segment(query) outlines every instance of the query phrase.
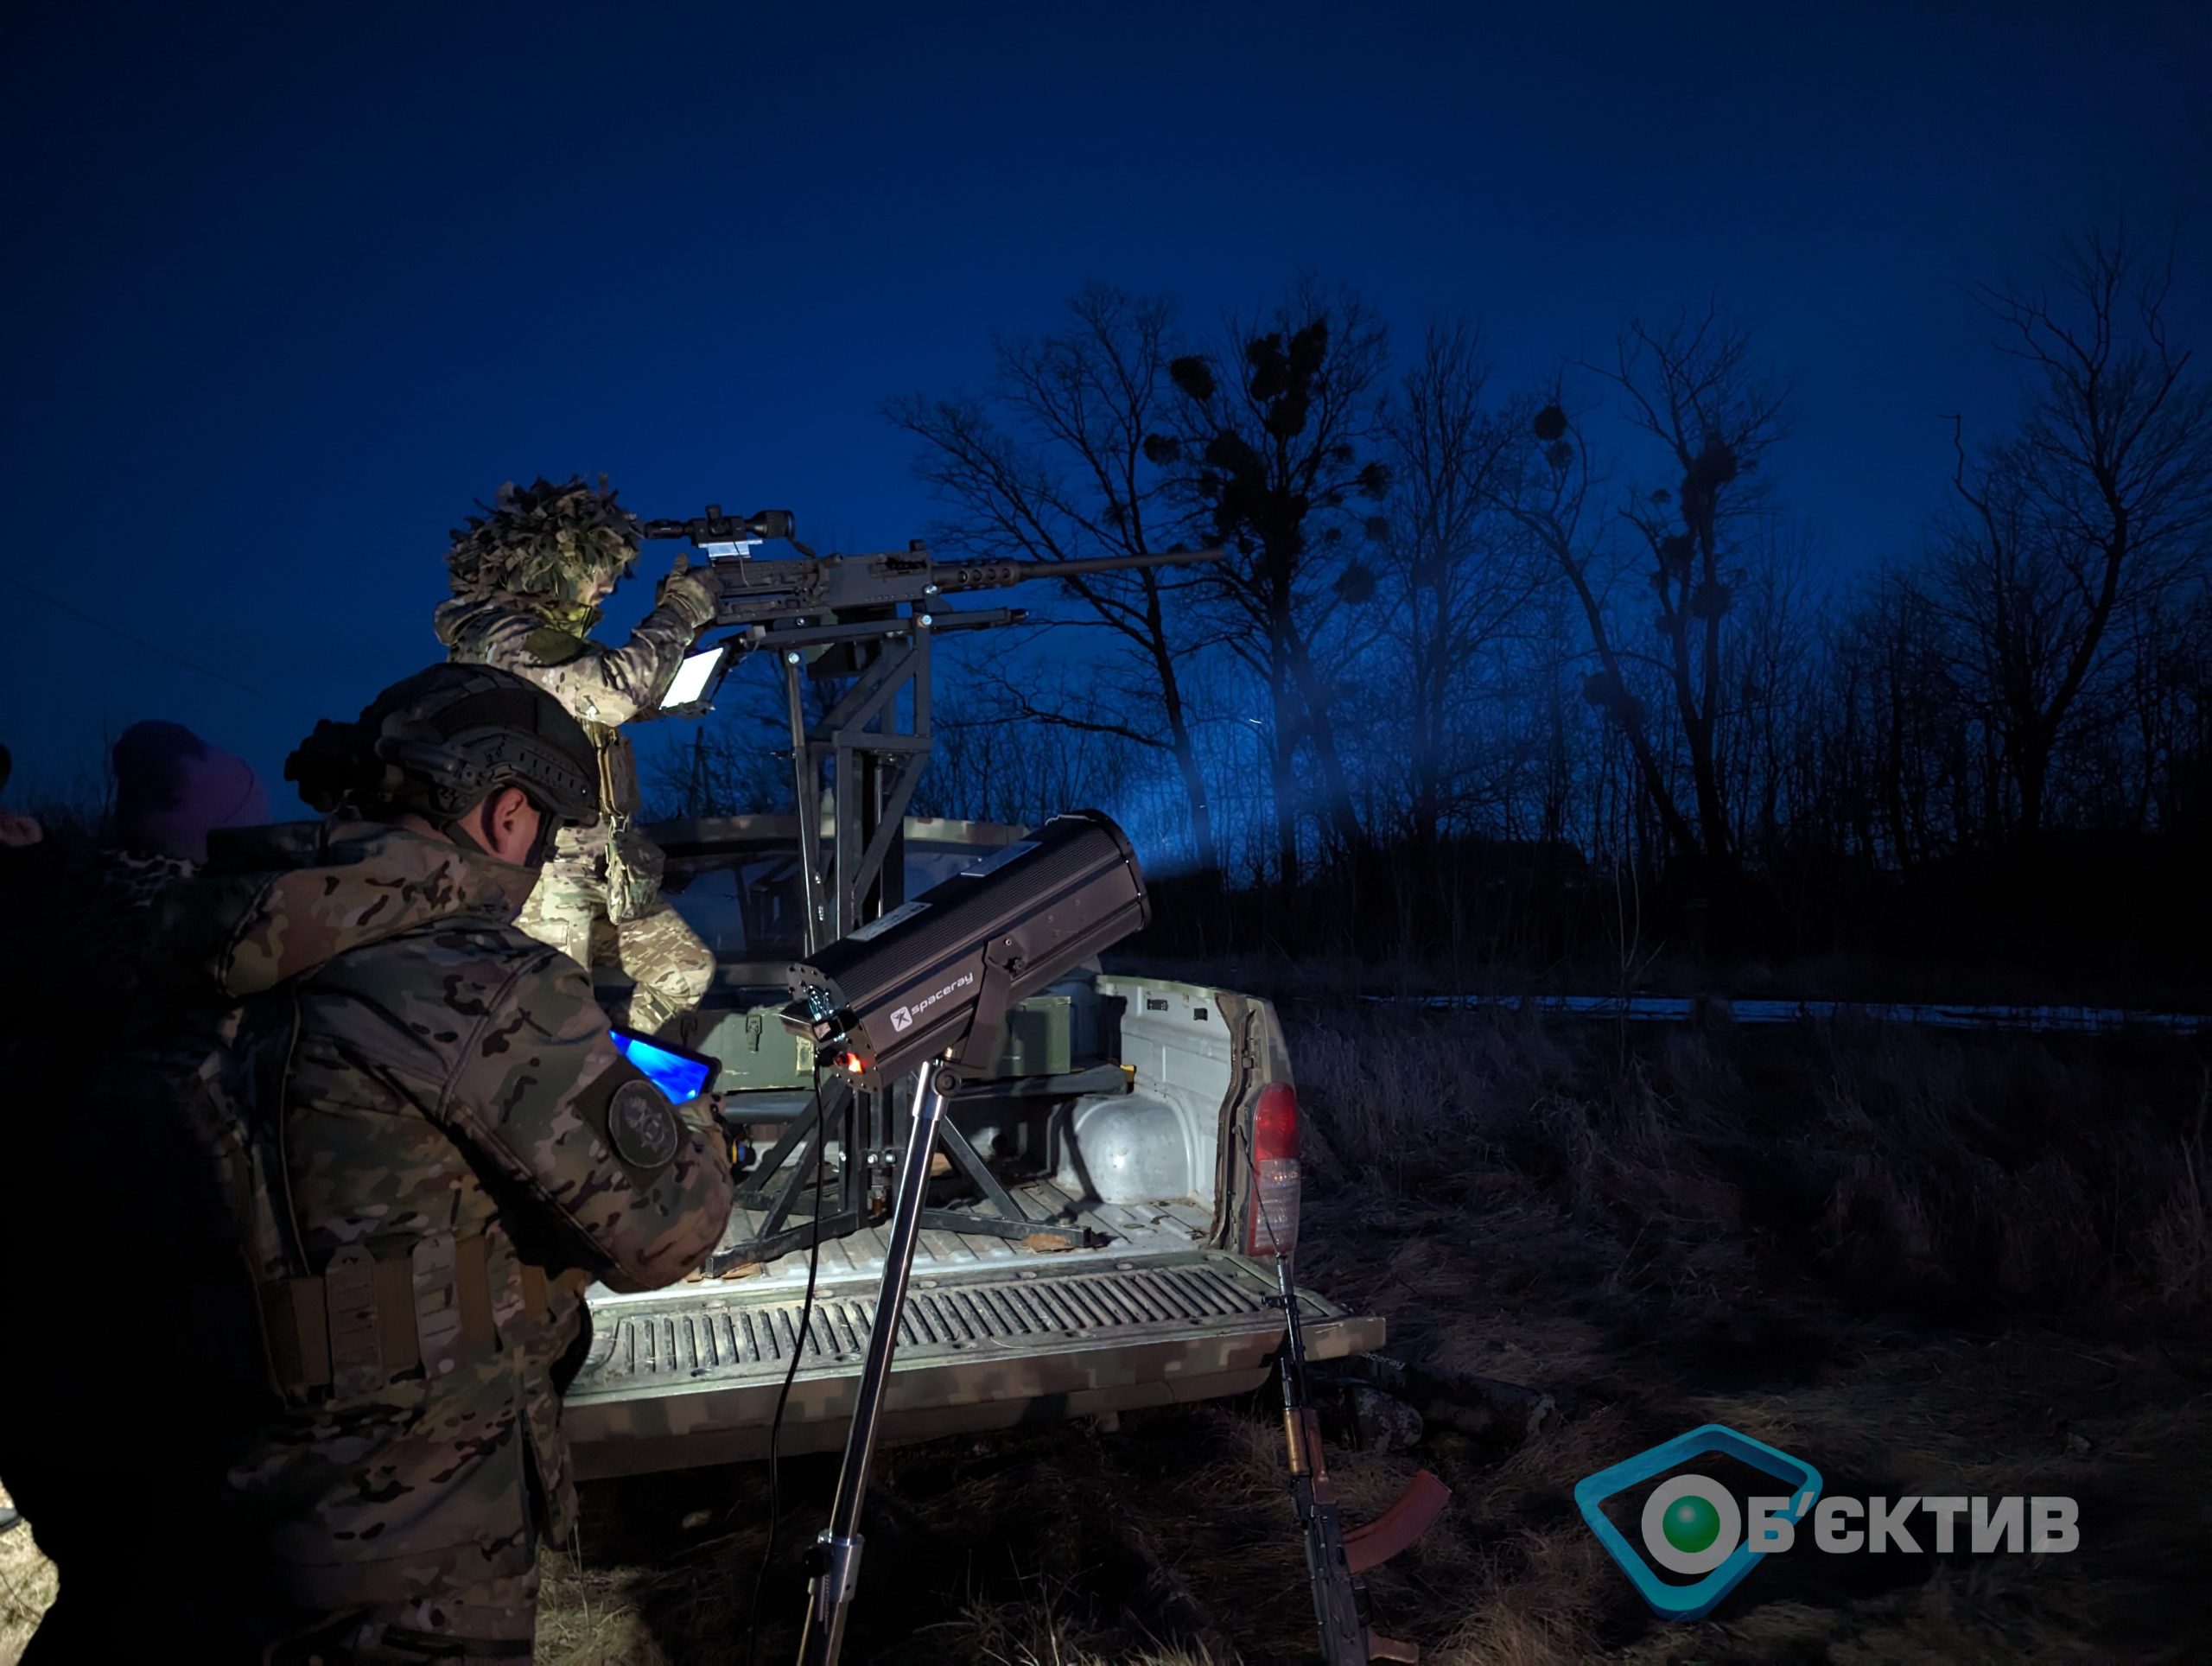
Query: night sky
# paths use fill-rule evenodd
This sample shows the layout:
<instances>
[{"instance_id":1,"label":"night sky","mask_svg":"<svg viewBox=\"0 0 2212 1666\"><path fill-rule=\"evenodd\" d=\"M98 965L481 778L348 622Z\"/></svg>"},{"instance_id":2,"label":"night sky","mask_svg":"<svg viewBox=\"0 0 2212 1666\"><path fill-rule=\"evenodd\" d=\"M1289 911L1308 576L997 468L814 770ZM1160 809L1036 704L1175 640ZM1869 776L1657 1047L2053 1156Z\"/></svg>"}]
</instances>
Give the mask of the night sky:
<instances>
[{"instance_id":1,"label":"night sky","mask_svg":"<svg viewBox=\"0 0 2212 1666\"><path fill-rule=\"evenodd\" d=\"M1267 302L1301 265L1360 287L1409 345L1434 311L1476 315L1508 384L1607 344L1623 318L1721 294L1762 320L1773 363L1799 377L1801 425L1776 472L1844 572L1908 548L1948 475L1948 410L1995 425L2011 407L2014 368L1990 351L1963 284L2028 269L2037 246L2126 211L2146 231L2187 215L2178 334L2212 349L2212 4L1738 6L1205 5L561 8L556 7L26 8L6 51L5 569L101 626L0 583L0 734L17 756L16 798L60 789L130 721L170 716L251 758L289 811L281 760L302 733L432 658L446 530L505 479L604 471L643 514L788 506L817 548L901 547L933 514L878 405L900 391L954 392L986 373L990 334L1052 328L1065 296L1090 279L1176 292L1197 321ZM254 693L154 655L124 635L160 645Z\"/></svg>"}]
</instances>

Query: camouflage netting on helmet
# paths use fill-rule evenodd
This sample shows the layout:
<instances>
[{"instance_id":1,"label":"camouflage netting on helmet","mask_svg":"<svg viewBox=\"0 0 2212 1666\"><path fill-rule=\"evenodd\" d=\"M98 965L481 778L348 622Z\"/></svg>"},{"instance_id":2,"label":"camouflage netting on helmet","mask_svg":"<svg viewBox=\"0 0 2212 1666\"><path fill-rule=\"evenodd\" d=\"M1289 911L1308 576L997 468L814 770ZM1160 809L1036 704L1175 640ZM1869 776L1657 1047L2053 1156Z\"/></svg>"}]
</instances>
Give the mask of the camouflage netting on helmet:
<instances>
[{"instance_id":1,"label":"camouflage netting on helmet","mask_svg":"<svg viewBox=\"0 0 2212 1666\"><path fill-rule=\"evenodd\" d=\"M453 590L461 595L505 594L580 602L588 600L600 578L616 578L634 561L642 539L638 518L620 506L602 476L596 489L579 477L557 485L540 478L526 489L505 483L483 512L452 531L448 562Z\"/></svg>"}]
</instances>

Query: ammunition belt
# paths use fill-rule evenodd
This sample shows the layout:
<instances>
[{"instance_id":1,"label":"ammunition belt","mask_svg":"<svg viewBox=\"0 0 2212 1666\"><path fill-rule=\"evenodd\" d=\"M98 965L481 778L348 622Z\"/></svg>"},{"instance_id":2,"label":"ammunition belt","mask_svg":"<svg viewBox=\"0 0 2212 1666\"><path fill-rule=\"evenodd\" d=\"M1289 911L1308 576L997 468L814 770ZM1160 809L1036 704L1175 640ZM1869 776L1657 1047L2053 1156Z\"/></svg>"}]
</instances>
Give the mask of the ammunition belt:
<instances>
[{"instance_id":1,"label":"ammunition belt","mask_svg":"<svg viewBox=\"0 0 2212 1666\"><path fill-rule=\"evenodd\" d=\"M404 1254L378 1258L363 1245L349 1246L332 1257L322 1275L271 1281L262 1285L262 1311L270 1365L279 1389L288 1393L328 1388L340 1399L373 1392L419 1368L433 1380L458 1367L464 1356L480 1358L494 1350L499 1334L493 1299L490 1240L485 1236L439 1234L420 1239ZM535 1322L547 1318L550 1281L581 1290L582 1275L567 1273L550 1281L543 1269L515 1258L510 1250L503 1258L515 1270L523 1310Z\"/></svg>"}]
</instances>

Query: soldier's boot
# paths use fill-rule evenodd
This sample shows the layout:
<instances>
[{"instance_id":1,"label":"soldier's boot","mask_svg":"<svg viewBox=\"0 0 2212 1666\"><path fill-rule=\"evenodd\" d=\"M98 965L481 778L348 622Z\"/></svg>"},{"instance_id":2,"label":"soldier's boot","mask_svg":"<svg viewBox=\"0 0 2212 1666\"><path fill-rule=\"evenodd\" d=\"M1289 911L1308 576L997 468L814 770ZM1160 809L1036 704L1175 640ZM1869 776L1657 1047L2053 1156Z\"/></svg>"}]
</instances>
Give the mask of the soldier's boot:
<instances>
[{"instance_id":1,"label":"soldier's boot","mask_svg":"<svg viewBox=\"0 0 2212 1666\"><path fill-rule=\"evenodd\" d=\"M710 986L715 970L714 954L664 899L657 899L646 912L614 926L614 961L634 981L626 1027L643 1034L658 1034L677 1016L696 1008Z\"/></svg>"}]
</instances>

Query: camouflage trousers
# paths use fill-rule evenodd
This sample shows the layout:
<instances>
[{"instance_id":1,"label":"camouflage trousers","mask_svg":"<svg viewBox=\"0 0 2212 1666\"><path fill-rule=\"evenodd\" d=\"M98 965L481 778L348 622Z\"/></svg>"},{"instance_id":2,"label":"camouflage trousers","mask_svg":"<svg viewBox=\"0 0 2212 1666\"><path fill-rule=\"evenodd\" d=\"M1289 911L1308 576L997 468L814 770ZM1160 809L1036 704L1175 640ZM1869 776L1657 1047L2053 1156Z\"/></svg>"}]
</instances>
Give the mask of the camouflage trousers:
<instances>
[{"instance_id":1,"label":"camouflage trousers","mask_svg":"<svg viewBox=\"0 0 2212 1666\"><path fill-rule=\"evenodd\" d=\"M253 1661L259 1666L386 1666L442 1659L529 1661L533 1656L537 1572L442 1590L433 1597L333 1617L235 1612L228 1601L236 1571L186 1564L154 1567L118 1543L100 1558L78 1558L60 1578L61 1591L23 1653L29 1666L71 1666L79 1662L200 1658L227 1663Z\"/></svg>"},{"instance_id":2,"label":"camouflage trousers","mask_svg":"<svg viewBox=\"0 0 2212 1666\"><path fill-rule=\"evenodd\" d=\"M695 1008L711 983L715 968L713 954L659 893L660 853L648 842L630 830L610 836L604 824L580 831L564 830L517 923L524 933L566 954L588 970L595 965L616 965L634 982L627 1014L619 1014L628 1029L654 1034L677 1016Z\"/></svg>"},{"instance_id":3,"label":"camouflage trousers","mask_svg":"<svg viewBox=\"0 0 2212 1666\"><path fill-rule=\"evenodd\" d=\"M530 1660L533 1654L538 1577L534 1567L528 1574L443 1591L439 1595L349 1616L275 1647L263 1656L262 1666L388 1666L432 1660Z\"/></svg>"}]
</instances>

